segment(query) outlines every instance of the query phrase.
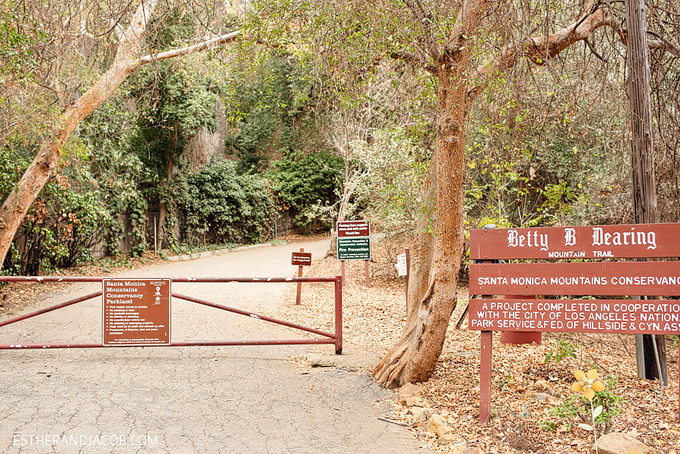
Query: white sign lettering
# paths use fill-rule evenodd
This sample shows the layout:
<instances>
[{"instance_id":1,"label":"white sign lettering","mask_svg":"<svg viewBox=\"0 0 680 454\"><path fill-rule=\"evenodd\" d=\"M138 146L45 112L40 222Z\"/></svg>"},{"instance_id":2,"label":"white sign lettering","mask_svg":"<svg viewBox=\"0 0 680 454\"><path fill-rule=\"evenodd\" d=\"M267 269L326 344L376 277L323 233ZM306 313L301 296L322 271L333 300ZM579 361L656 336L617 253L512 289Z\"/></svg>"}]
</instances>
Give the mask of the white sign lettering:
<instances>
[{"instance_id":1,"label":"white sign lettering","mask_svg":"<svg viewBox=\"0 0 680 454\"><path fill-rule=\"evenodd\" d=\"M516 230L512 229L508 231L508 247L539 247L541 251L548 251L548 234L539 234L538 231L529 232L525 234L521 234Z\"/></svg>"},{"instance_id":2,"label":"white sign lettering","mask_svg":"<svg viewBox=\"0 0 680 454\"><path fill-rule=\"evenodd\" d=\"M639 231L635 231L635 227L631 227L631 230L627 232L618 232L610 233L604 232L601 227L593 227L592 246L613 245L619 246L624 245L648 245L647 249L656 249L656 235L654 231L647 232Z\"/></svg>"}]
</instances>

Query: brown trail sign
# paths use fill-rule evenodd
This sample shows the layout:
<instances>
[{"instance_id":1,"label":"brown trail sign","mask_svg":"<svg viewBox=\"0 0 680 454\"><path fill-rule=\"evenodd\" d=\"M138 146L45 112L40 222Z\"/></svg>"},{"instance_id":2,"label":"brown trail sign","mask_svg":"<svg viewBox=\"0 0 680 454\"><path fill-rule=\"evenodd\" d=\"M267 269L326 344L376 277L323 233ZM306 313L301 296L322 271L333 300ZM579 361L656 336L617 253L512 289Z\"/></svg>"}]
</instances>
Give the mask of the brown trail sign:
<instances>
[{"instance_id":1,"label":"brown trail sign","mask_svg":"<svg viewBox=\"0 0 680 454\"><path fill-rule=\"evenodd\" d=\"M470 258L476 260L509 259L565 259L671 257L680 257L680 224L639 224L631 225L560 227L474 230L470 232L471 237Z\"/></svg>"},{"instance_id":2,"label":"brown trail sign","mask_svg":"<svg viewBox=\"0 0 680 454\"><path fill-rule=\"evenodd\" d=\"M470 293L477 295L516 294L529 295L656 295L671 296L680 295L680 262L588 262L584 263L539 263L495 264L470 264Z\"/></svg>"},{"instance_id":3,"label":"brown trail sign","mask_svg":"<svg viewBox=\"0 0 680 454\"><path fill-rule=\"evenodd\" d=\"M680 300L597 299L593 296L680 296L680 261L633 262L610 261L617 258L659 258L680 256L680 224L632 225L472 230L471 235L470 258L483 262L470 265L470 295L482 298L469 300L468 329L481 331L480 402L480 423L489 419L491 400L491 355L493 331L574 332L637 334L680 334ZM527 295L584 296L589 299L495 299L493 295ZM509 260L540 259L561 261L546 263L483 263L488 260Z\"/></svg>"}]
</instances>

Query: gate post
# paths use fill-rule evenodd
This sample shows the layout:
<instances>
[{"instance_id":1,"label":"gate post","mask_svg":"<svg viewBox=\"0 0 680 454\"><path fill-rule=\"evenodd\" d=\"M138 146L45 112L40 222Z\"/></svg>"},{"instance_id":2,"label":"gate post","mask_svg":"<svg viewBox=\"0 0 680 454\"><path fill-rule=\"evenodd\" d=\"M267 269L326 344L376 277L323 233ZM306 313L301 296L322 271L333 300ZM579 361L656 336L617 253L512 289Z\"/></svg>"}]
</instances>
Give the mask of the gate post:
<instances>
[{"instance_id":1,"label":"gate post","mask_svg":"<svg viewBox=\"0 0 680 454\"><path fill-rule=\"evenodd\" d=\"M342 289L343 281L342 276L335 276L335 336L336 340L335 344L336 348L336 355L342 354L342 325L343 321L342 312Z\"/></svg>"}]
</instances>

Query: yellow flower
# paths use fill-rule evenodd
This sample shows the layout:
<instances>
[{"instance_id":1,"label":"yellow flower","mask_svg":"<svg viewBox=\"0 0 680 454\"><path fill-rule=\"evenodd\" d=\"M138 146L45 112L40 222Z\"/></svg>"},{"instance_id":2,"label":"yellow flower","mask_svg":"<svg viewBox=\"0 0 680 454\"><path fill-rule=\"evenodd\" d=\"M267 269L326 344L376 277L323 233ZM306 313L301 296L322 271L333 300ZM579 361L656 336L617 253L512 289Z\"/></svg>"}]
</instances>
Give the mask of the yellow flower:
<instances>
[{"instance_id":1,"label":"yellow flower","mask_svg":"<svg viewBox=\"0 0 680 454\"><path fill-rule=\"evenodd\" d=\"M585 398L589 400L592 400L595 396L595 391L591 388L593 387L587 387L583 392Z\"/></svg>"},{"instance_id":2,"label":"yellow flower","mask_svg":"<svg viewBox=\"0 0 680 454\"><path fill-rule=\"evenodd\" d=\"M598 374L597 370L592 369L587 372L587 374L580 370L575 370L574 375L577 380L578 381L573 383L571 388L572 392L583 392L584 397L589 400L591 400L595 397L595 393L603 391L605 388L604 384L600 381L598 381Z\"/></svg>"}]
</instances>

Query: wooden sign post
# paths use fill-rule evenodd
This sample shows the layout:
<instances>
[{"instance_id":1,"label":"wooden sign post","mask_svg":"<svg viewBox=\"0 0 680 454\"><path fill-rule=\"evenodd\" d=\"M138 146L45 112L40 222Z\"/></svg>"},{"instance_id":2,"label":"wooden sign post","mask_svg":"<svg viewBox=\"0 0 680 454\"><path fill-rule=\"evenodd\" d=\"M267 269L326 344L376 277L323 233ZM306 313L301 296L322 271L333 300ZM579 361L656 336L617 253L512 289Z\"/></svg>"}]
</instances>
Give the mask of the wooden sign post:
<instances>
[{"instance_id":1,"label":"wooden sign post","mask_svg":"<svg viewBox=\"0 0 680 454\"><path fill-rule=\"evenodd\" d=\"M304 253L304 248L300 248L300 252L293 252L291 264L298 267L298 277L303 277L303 266L310 266L312 262L312 253ZM296 301L296 305L299 305L301 302L301 282L297 282L297 286Z\"/></svg>"},{"instance_id":2,"label":"wooden sign post","mask_svg":"<svg viewBox=\"0 0 680 454\"><path fill-rule=\"evenodd\" d=\"M515 331L673 335L680 335L680 300L664 300L595 299L602 296L680 296L680 261L641 262L637 261L599 261L611 258L659 258L680 256L680 224L638 224L631 225L472 230L471 236L470 259L483 262L470 264L470 295L479 295L480 299L471 299L469 304L468 329L481 331L480 398L480 422L489 421L491 399L491 352L493 331ZM575 296L592 295L594 299L494 299L488 295L546 295ZM504 259L558 259L562 261L551 263L492 263L488 261ZM580 262L568 262L571 258Z\"/></svg>"}]
</instances>

